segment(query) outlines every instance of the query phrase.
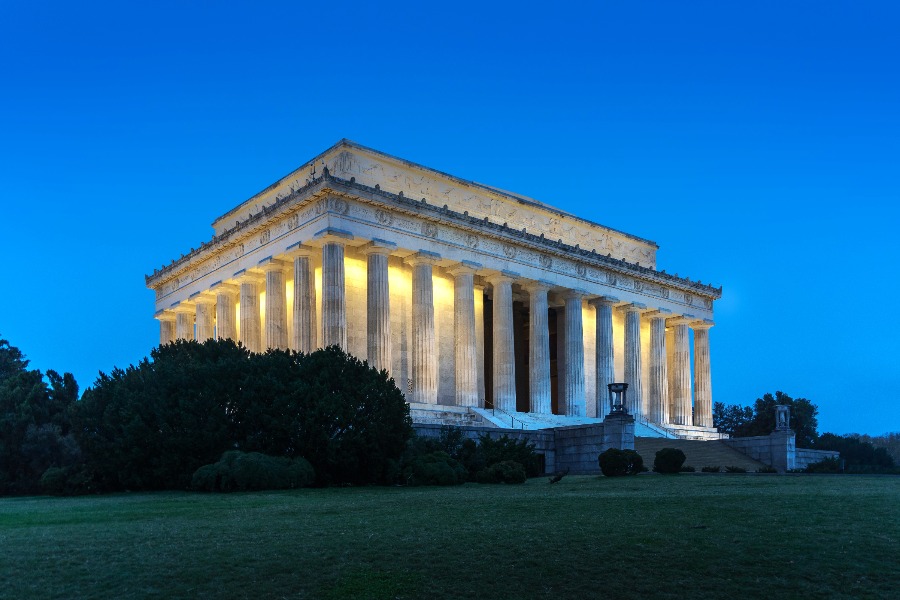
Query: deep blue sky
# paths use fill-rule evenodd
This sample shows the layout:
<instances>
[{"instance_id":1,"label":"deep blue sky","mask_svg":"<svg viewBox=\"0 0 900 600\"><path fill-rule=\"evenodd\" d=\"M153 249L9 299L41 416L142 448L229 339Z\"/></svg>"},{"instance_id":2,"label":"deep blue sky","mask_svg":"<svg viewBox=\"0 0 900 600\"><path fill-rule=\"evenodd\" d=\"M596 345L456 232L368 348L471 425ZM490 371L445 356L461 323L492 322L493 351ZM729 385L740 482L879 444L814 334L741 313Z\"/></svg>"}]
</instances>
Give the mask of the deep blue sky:
<instances>
[{"instance_id":1,"label":"deep blue sky","mask_svg":"<svg viewBox=\"0 0 900 600\"><path fill-rule=\"evenodd\" d=\"M900 430L900 371L897 347L900 162L900 6L895 2L724 2L426 3L387 5L381 3L75 2L0 2L0 197L2 204L0 334L24 350L36 368L72 371L84 389L102 371L138 361L159 341L151 294L142 276L211 237L210 221L343 137L456 175L526 194L603 224L658 242L658 268L725 286L711 338L714 400L747 404L769 390L809 398L820 406L820 431L881 433Z\"/></svg>"}]
</instances>

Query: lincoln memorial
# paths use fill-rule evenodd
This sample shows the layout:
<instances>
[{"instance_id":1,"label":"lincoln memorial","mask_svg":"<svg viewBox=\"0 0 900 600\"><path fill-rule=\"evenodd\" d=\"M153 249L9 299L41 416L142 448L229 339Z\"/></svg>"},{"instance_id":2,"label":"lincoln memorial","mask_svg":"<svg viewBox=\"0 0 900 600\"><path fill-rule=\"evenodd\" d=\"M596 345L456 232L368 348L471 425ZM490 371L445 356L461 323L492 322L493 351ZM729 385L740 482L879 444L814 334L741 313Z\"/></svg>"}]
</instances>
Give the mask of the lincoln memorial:
<instances>
[{"instance_id":1,"label":"lincoln memorial","mask_svg":"<svg viewBox=\"0 0 900 600\"><path fill-rule=\"evenodd\" d=\"M273 347L306 352L334 344L390 374L409 400L415 420L433 413L482 415L486 419L537 428L589 422L609 413L608 383L628 382L627 409L650 434L661 432L695 438L713 437L709 331L713 323L713 302L721 296L721 288L656 269L656 243L585 220L528 197L469 181L344 140L213 221L213 238L145 277L147 286L155 291L161 340L231 338L257 353Z\"/></svg>"}]
</instances>

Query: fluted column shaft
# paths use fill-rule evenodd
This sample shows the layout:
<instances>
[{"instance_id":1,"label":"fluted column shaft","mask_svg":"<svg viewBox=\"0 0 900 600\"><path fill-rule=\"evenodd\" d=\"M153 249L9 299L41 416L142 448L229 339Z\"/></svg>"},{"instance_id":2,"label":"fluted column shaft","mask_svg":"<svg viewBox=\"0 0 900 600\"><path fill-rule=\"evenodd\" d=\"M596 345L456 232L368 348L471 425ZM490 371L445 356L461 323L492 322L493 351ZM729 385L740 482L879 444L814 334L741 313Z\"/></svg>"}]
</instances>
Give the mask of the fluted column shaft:
<instances>
[{"instance_id":1,"label":"fluted column shaft","mask_svg":"<svg viewBox=\"0 0 900 600\"><path fill-rule=\"evenodd\" d=\"M647 309L644 305L632 304L625 307L625 381L628 385L626 395L628 412L639 417L643 414L643 399L640 331L641 327L641 310Z\"/></svg>"},{"instance_id":2,"label":"fluted column shaft","mask_svg":"<svg viewBox=\"0 0 900 600\"><path fill-rule=\"evenodd\" d=\"M230 287L224 287L216 290L216 337L220 339L228 339L237 340L235 317L236 319L235 302L235 298L236 294L234 288Z\"/></svg>"},{"instance_id":3,"label":"fluted column shaft","mask_svg":"<svg viewBox=\"0 0 900 600\"><path fill-rule=\"evenodd\" d=\"M390 312L389 261L389 249L373 249L369 251L367 261L367 353L369 365L380 371L384 370L390 373L392 365L392 354Z\"/></svg>"},{"instance_id":4,"label":"fluted column shaft","mask_svg":"<svg viewBox=\"0 0 900 600\"><path fill-rule=\"evenodd\" d=\"M582 304L583 294L572 292L565 294L565 334L566 354L565 371L566 371L563 402L565 414L569 416L585 416L585 387L583 317Z\"/></svg>"},{"instance_id":5,"label":"fluted column shaft","mask_svg":"<svg viewBox=\"0 0 900 600\"><path fill-rule=\"evenodd\" d=\"M265 348L270 349L288 349L287 333L286 290L284 275L284 266L281 262L271 261L264 266L266 291L265 300Z\"/></svg>"},{"instance_id":6,"label":"fluted column shaft","mask_svg":"<svg viewBox=\"0 0 900 600\"><path fill-rule=\"evenodd\" d=\"M619 300L611 297L601 297L589 301L596 309L596 346L595 350L596 386L595 398L596 406L596 414L599 419L610 411L608 385L615 382L614 361L614 349L612 315L613 307Z\"/></svg>"},{"instance_id":7,"label":"fluted column shaft","mask_svg":"<svg viewBox=\"0 0 900 600\"><path fill-rule=\"evenodd\" d=\"M195 316L192 310L185 309L183 310L179 310L176 314L176 338L183 340L194 340L194 320Z\"/></svg>"},{"instance_id":8,"label":"fluted column shaft","mask_svg":"<svg viewBox=\"0 0 900 600\"><path fill-rule=\"evenodd\" d=\"M460 266L450 271L454 276L454 315L455 383L456 405L461 406L477 406L479 398L478 394L477 357L475 318L474 269L464 266Z\"/></svg>"},{"instance_id":9,"label":"fluted column shaft","mask_svg":"<svg viewBox=\"0 0 900 600\"><path fill-rule=\"evenodd\" d=\"M650 371L649 408L649 419L654 422L664 424L669 422L669 393L666 340L666 327L665 316L653 316L650 321L651 333L650 343L651 347L649 367Z\"/></svg>"},{"instance_id":10,"label":"fluted column shaft","mask_svg":"<svg viewBox=\"0 0 900 600\"><path fill-rule=\"evenodd\" d=\"M160 327L160 345L164 345L173 342L176 338L176 324L174 315L172 316L167 315L159 317Z\"/></svg>"},{"instance_id":11,"label":"fluted column shaft","mask_svg":"<svg viewBox=\"0 0 900 600\"><path fill-rule=\"evenodd\" d=\"M671 415L672 423L680 425L692 425L692 414L690 380L690 360L689 335L687 321L680 319L669 320L670 325L674 328L674 340L672 389L674 414Z\"/></svg>"},{"instance_id":12,"label":"fluted column shaft","mask_svg":"<svg viewBox=\"0 0 900 600\"><path fill-rule=\"evenodd\" d=\"M529 386L530 397L529 408L532 413L551 414L552 407L549 337L548 306L548 287L540 284L533 284L528 287L530 303L529 312L529 331L530 335L529 362L530 377Z\"/></svg>"},{"instance_id":13,"label":"fluted column shaft","mask_svg":"<svg viewBox=\"0 0 900 600\"><path fill-rule=\"evenodd\" d=\"M493 286L493 400L495 408L509 412L516 412L515 366L514 355L513 311L512 292L512 278L505 276L497 276L490 280Z\"/></svg>"},{"instance_id":14,"label":"fluted column shaft","mask_svg":"<svg viewBox=\"0 0 900 600\"><path fill-rule=\"evenodd\" d=\"M433 293L432 260L414 260L411 262L413 271L412 280L412 327L413 331L412 350L412 401L418 403L437 404L437 361L435 339L435 327Z\"/></svg>"},{"instance_id":15,"label":"fluted column shaft","mask_svg":"<svg viewBox=\"0 0 900 600\"><path fill-rule=\"evenodd\" d=\"M328 242L323 245L322 281L323 341L324 346L337 345L346 351L347 345L347 331L345 285L344 252L344 244L337 242Z\"/></svg>"},{"instance_id":16,"label":"fluted column shaft","mask_svg":"<svg viewBox=\"0 0 900 600\"><path fill-rule=\"evenodd\" d=\"M709 324L699 325L694 325L694 354L695 368L694 382L695 388L694 392L695 398L695 425L706 427L713 427L712 410L711 377L711 372L709 338Z\"/></svg>"},{"instance_id":17,"label":"fluted column shaft","mask_svg":"<svg viewBox=\"0 0 900 600\"><path fill-rule=\"evenodd\" d=\"M213 300L205 298L197 301L195 310L196 326L196 339L201 342L215 338L215 304Z\"/></svg>"},{"instance_id":18,"label":"fluted column shaft","mask_svg":"<svg viewBox=\"0 0 900 600\"><path fill-rule=\"evenodd\" d=\"M240 309L240 343L250 351L257 353L261 351L261 331L259 297L257 279L246 279L240 282Z\"/></svg>"},{"instance_id":19,"label":"fluted column shaft","mask_svg":"<svg viewBox=\"0 0 900 600\"><path fill-rule=\"evenodd\" d=\"M308 354L316 348L317 340L316 330L315 293L315 285L314 276L309 253L295 256L293 261L294 275L293 316L292 347L296 351Z\"/></svg>"}]
</instances>

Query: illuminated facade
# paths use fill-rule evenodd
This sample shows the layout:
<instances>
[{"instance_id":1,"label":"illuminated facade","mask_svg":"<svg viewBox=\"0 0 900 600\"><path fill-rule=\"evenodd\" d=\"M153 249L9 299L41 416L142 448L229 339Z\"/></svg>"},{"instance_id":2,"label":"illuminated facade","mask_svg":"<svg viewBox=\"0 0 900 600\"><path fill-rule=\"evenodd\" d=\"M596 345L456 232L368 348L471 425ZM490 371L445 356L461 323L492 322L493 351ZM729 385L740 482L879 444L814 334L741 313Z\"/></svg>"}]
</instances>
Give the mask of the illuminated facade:
<instances>
[{"instance_id":1,"label":"illuminated facade","mask_svg":"<svg viewBox=\"0 0 900 600\"><path fill-rule=\"evenodd\" d=\"M721 289L656 270L656 243L586 221L529 198L460 179L344 140L216 220L213 239L145 278L155 293L162 343L181 339L235 338L254 351L283 347L305 352L334 344L390 373L417 412L443 409L465 413L518 415L518 423L536 427L601 417L608 411L606 385L617 380L628 382L628 410L653 430L688 437L713 437L708 333ZM691 369L691 336L695 361Z\"/></svg>"}]
</instances>

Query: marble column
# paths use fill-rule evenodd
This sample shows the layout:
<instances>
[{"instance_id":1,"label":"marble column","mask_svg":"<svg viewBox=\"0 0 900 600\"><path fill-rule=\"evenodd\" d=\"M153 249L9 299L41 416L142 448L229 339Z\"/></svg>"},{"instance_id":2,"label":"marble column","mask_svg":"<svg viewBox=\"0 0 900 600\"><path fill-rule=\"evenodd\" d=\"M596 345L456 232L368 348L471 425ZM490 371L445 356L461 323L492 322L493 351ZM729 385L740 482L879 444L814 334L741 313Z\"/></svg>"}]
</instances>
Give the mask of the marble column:
<instances>
[{"instance_id":1,"label":"marble column","mask_svg":"<svg viewBox=\"0 0 900 600\"><path fill-rule=\"evenodd\" d=\"M160 323L160 345L164 345L175 341L176 337L176 315L170 311L159 311L156 316Z\"/></svg>"},{"instance_id":2,"label":"marble column","mask_svg":"<svg viewBox=\"0 0 900 600\"><path fill-rule=\"evenodd\" d=\"M384 370L390 373L392 368L392 345L390 309L389 262L390 253L397 248L395 244L381 240L374 240L363 247L362 252L367 255L367 357L369 365L380 371Z\"/></svg>"},{"instance_id":3,"label":"marble column","mask_svg":"<svg viewBox=\"0 0 900 600\"><path fill-rule=\"evenodd\" d=\"M564 409L566 416L573 416L582 417L586 416L585 395L584 350L583 317L582 301L585 293L571 290L562 295L565 302L565 342L566 346L565 379L563 402Z\"/></svg>"},{"instance_id":4,"label":"marble column","mask_svg":"<svg viewBox=\"0 0 900 600\"><path fill-rule=\"evenodd\" d=\"M516 400L514 344L512 288L513 276L505 272L487 279L493 285L493 400L495 408L508 412L516 412Z\"/></svg>"},{"instance_id":5,"label":"marble column","mask_svg":"<svg viewBox=\"0 0 900 600\"><path fill-rule=\"evenodd\" d=\"M259 285L265 280L260 274L244 270L234 274L240 285L239 295L240 329L240 343L251 352L258 353L262 351L261 336L261 323L259 299Z\"/></svg>"},{"instance_id":6,"label":"marble column","mask_svg":"<svg viewBox=\"0 0 900 600\"><path fill-rule=\"evenodd\" d=\"M344 243L336 241L327 241L322 247L322 297L323 343L325 347L336 345L347 351L347 328L345 286L344 251Z\"/></svg>"},{"instance_id":7,"label":"marble column","mask_svg":"<svg viewBox=\"0 0 900 600\"><path fill-rule=\"evenodd\" d=\"M549 285L539 282L533 282L525 286L529 294L529 333L530 337L529 354L529 409L531 413L552 414L548 309L548 299Z\"/></svg>"},{"instance_id":8,"label":"marble column","mask_svg":"<svg viewBox=\"0 0 900 600\"><path fill-rule=\"evenodd\" d=\"M266 291L265 300L265 328L264 345L266 349L288 349L288 343L286 293L286 286L284 272L287 266L284 262L270 257L260 261L258 267L264 271Z\"/></svg>"},{"instance_id":9,"label":"marble column","mask_svg":"<svg viewBox=\"0 0 900 600\"><path fill-rule=\"evenodd\" d=\"M235 301L239 292L239 287L228 284L220 284L215 287L216 297L216 337L220 339L231 339L237 341Z\"/></svg>"},{"instance_id":10,"label":"marble column","mask_svg":"<svg viewBox=\"0 0 900 600\"><path fill-rule=\"evenodd\" d=\"M565 367L566 359L566 328L565 309L564 305L554 307L555 311L556 329L556 346L557 402L557 414L565 414L565 403L564 405L566 371Z\"/></svg>"},{"instance_id":11,"label":"marble column","mask_svg":"<svg viewBox=\"0 0 900 600\"><path fill-rule=\"evenodd\" d=\"M643 397L640 330L641 326L641 312L647 309L644 304L632 303L621 308L625 311L625 362L624 360L625 381L628 385L626 395L628 412L635 416L643 416Z\"/></svg>"},{"instance_id":12,"label":"marble column","mask_svg":"<svg viewBox=\"0 0 900 600\"><path fill-rule=\"evenodd\" d=\"M669 422L669 384L667 362L666 333L666 318L671 316L671 311L662 309L645 314L650 320L651 333L650 338L650 355L649 368L650 372L648 396L649 420L656 423L665 424Z\"/></svg>"},{"instance_id":13,"label":"marble column","mask_svg":"<svg viewBox=\"0 0 900 600\"><path fill-rule=\"evenodd\" d=\"M194 331L195 309L193 302L183 302L174 308L176 315L176 338L180 340L194 340Z\"/></svg>"},{"instance_id":14,"label":"marble column","mask_svg":"<svg viewBox=\"0 0 900 600\"><path fill-rule=\"evenodd\" d=\"M712 411L711 374L709 339L709 329L715 324L709 320L691 323L694 333L694 360L695 364L694 377L694 389L695 402L694 425L705 427L713 427Z\"/></svg>"},{"instance_id":15,"label":"marble column","mask_svg":"<svg viewBox=\"0 0 900 600\"><path fill-rule=\"evenodd\" d=\"M483 407L486 396L485 369L485 334L484 311L484 286L480 285L475 285L475 327L476 349L477 389L478 406Z\"/></svg>"},{"instance_id":16,"label":"marble column","mask_svg":"<svg viewBox=\"0 0 900 600\"><path fill-rule=\"evenodd\" d=\"M456 406L479 406L477 362L474 274L482 266L477 263L465 261L449 269L454 278L454 332L455 384Z\"/></svg>"},{"instance_id":17,"label":"marble column","mask_svg":"<svg viewBox=\"0 0 900 600\"><path fill-rule=\"evenodd\" d=\"M312 261L313 248L297 243L287 248L286 256L293 259L294 284L293 304L292 308L293 320L290 343L293 350L307 354L315 350L317 346L316 295L314 273Z\"/></svg>"},{"instance_id":18,"label":"marble column","mask_svg":"<svg viewBox=\"0 0 900 600\"><path fill-rule=\"evenodd\" d=\"M600 418L610 412L608 384L615 383L614 348L612 316L613 307L620 301L616 298L607 296L591 299L589 303L596 308L596 392L595 397L597 418Z\"/></svg>"},{"instance_id":19,"label":"marble column","mask_svg":"<svg viewBox=\"0 0 900 600\"><path fill-rule=\"evenodd\" d=\"M667 324L674 329L674 344L672 371L672 386L670 390L673 396L672 403L674 414L670 415L672 423L679 425L693 425L691 398L690 363L689 335L688 326L690 319L678 317L667 320Z\"/></svg>"},{"instance_id":20,"label":"marble column","mask_svg":"<svg viewBox=\"0 0 900 600\"><path fill-rule=\"evenodd\" d=\"M196 328L196 340L201 342L215 338L215 298L212 294L204 294L196 298L195 316Z\"/></svg>"},{"instance_id":21,"label":"marble column","mask_svg":"<svg viewBox=\"0 0 900 600\"><path fill-rule=\"evenodd\" d=\"M439 255L429 252L421 251L405 259L412 268L412 356L411 366L412 380L412 403L437 404L437 365L433 292L433 264L441 259Z\"/></svg>"}]
</instances>

